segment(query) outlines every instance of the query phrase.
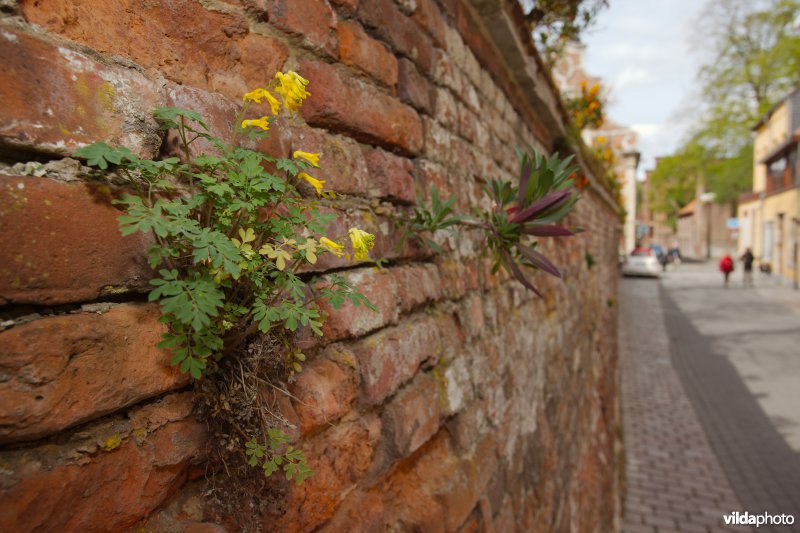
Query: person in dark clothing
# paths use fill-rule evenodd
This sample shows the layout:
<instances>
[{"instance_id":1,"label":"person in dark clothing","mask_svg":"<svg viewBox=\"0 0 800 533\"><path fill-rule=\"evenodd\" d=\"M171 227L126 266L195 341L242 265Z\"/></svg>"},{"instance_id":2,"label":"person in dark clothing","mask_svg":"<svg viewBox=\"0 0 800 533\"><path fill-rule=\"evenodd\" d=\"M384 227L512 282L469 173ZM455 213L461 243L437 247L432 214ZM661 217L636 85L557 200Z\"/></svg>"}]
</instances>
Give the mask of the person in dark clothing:
<instances>
[{"instance_id":1,"label":"person in dark clothing","mask_svg":"<svg viewBox=\"0 0 800 533\"><path fill-rule=\"evenodd\" d=\"M752 287L753 283L752 268L753 268L754 256L750 248L748 247L745 252L740 258L743 263L743 285Z\"/></svg>"}]
</instances>

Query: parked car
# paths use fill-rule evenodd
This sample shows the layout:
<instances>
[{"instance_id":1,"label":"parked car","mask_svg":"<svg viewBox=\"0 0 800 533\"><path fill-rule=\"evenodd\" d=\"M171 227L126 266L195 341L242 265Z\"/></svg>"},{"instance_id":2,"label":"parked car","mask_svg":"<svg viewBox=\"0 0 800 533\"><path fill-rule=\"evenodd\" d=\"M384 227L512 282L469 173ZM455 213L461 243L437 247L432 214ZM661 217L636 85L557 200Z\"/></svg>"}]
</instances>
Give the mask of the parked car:
<instances>
[{"instance_id":1,"label":"parked car","mask_svg":"<svg viewBox=\"0 0 800 533\"><path fill-rule=\"evenodd\" d=\"M659 277L662 270L662 265L656 252L652 248L637 248L627 257L622 269L623 276L642 276Z\"/></svg>"}]
</instances>

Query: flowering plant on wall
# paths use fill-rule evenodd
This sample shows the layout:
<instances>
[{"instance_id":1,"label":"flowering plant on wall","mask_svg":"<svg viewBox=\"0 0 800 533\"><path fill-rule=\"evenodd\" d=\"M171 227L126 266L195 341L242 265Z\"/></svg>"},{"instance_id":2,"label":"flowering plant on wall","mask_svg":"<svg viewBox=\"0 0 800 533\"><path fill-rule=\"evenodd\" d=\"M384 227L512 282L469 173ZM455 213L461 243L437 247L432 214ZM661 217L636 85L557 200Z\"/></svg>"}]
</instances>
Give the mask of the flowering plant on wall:
<instances>
[{"instance_id":1,"label":"flowering plant on wall","mask_svg":"<svg viewBox=\"0 0 800 533\"><path fill-rule=\"evenodd\" d=\"M599 98L600 86L597 82L589 88L586 81L581 81L581 92L579 96L572 98L567 98L565 102L567 108L571 115L574 125L578 130L582 130L586 128L595 129L600 128L604 121L604 116L603 103Z\"/></svg>"},{"instance_id":2,"label":"flowering plant on wall","mask_svg":"<svg viewBox=\"0 0 800 533\"><path fill-rule=\"evenodd\" d=\"M322 213L315 198L330 194L320 176L320 154L297 150L288 158L277 158L237 145L239 135L255 140L265 138L279 113L295 113L309 94L306 80L295 72L278 73L269 85L246 93L232 138L227 142L212 135L202 117L197 112L169 107L157 108L154 113L162 129L177 132L182 157L169 157L157 161L139 158L127 149L98 143L79 149L75 154L102 170L114 164L137 192L117 201L127 212L118 219L123 235L139 232L152 235L148 262L159 274L151 281L150 301L160 302L163 321L169 326L159 346L171 350L173 364L198 379L209 374L217 377L234 367L224 360L237 356L260 333L271 357L249 362L252 366L280 364L290 374L301 370L305 355L293 347L292 336L301 325L321 336L323 320L318 301L325 300L336 310L346 301L376 308L343 277L335 274L323 277L301 274L327 253L366 262L375 237L356 227L339 236L325 233L336 215ZM285 433L256 417L248 423L227 424L226 431L241 433L230 439L245 445L248 463L261 466L268 475L279 469L300 483L311 474L301 453L290 446ZM193 156L192 145L203 139L215 152ZM252 105L265 102L269 114L246 118ZM232 387L224 381L212 391L231 397ZM256 405L255 413L270 411L264 405ZM261 394L252 394L253 401L260 403ZM253 367L249 375L259 375L259 368ZM307 186L311 199L300 193Z\"/></svg>"}]
</instances>

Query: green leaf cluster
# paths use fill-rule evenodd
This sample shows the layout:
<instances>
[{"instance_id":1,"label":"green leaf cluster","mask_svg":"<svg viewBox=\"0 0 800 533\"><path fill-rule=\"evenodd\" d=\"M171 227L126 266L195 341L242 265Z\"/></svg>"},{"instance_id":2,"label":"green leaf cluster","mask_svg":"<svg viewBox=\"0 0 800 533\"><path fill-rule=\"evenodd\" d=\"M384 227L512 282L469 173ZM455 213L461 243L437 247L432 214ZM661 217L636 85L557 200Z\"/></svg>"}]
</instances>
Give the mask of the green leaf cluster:
<instances>
[{"instance_id":1,"label":"green leaf cluster","mask_svg":"<svg viewBox=\"0 0 800 533\"><path fill-rule=\"evenodd\" d=\"M143 159L124 147L115 148L105 143L95 143L77 150L74 154L101 171L113 167L126 178L135 192L115 201L125 212L118 218L122 235L141 233L153 236L147 259L158 275L151 280L150 301L160 303L161 321L169 326L159 346L172 352L172 363L199 380L221 357L234 356L245 341L255 334L267 332L282 339L285 346L291 345L291 336L302 326L321 336L324 317L320 309L320 299L328 299L335 309L345 300L374 309L373 305L341 276L320 279L301 272L331 250L321 245L319 238L338 239L324 233L336 215L322 213L317 202L304 198L298 191L297 174L308 166L304 161L273 157L237 145L235 137L227 142L212 135L200 113L172 107L156 108L154 115L163 130L172 130L180 141L179 154L157 160ZM247 447L250 458L265 459L262 465L267 476L281 466L288 477L301 481L311 474L299 450L274 451L286 443L283 434L270 431L267 447ZM301 372L304 356L299 351L286 361L291 372ZM211 153L195 154L199 140L211 147Z\"/></svg>"},{"instance_id":2,"label":"green leaf cluster","mask_svg":"<svg viewBox=\"0 0 800 533\"><path fill-rule=\"evenodd\" d=\"M285 476L288 481L294 480L296 484L300 485L307 479L313 475L313 471L307 466L306 459L302 451L291 446L291 438L278 428L270 428L267 433L268 437L267 443L261 444L254 438L245 443L247 462L252 466L257 466L263 469L265 476L270 476L278 470L283 470Z\"/></svg>"}]
</instances>

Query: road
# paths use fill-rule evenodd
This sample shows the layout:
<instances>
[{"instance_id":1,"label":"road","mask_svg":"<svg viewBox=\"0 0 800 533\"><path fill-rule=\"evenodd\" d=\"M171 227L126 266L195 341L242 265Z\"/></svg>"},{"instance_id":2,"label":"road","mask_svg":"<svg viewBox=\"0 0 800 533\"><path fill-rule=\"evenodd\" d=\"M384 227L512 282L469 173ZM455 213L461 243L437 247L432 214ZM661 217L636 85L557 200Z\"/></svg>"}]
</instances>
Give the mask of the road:
<instances>
[{"instance_id":1,"label":"road","mask_svg":"<svg viewBox=\"0 0 800 533\"><path fill-rule=\"evenodd\" d=\"M620 326L623 408L628 487L624 531L748 531L747 526L724 527L722 516L734 511L794 515L795 526L761 527L756 531L800 531L800 293L756 275L756 288L743 288L740 272L736 272L728 289L723 287L721 275L713 264L686 264L665 274L660 280L624 279L620 291Z\"/></svg>"}]
</instances>

